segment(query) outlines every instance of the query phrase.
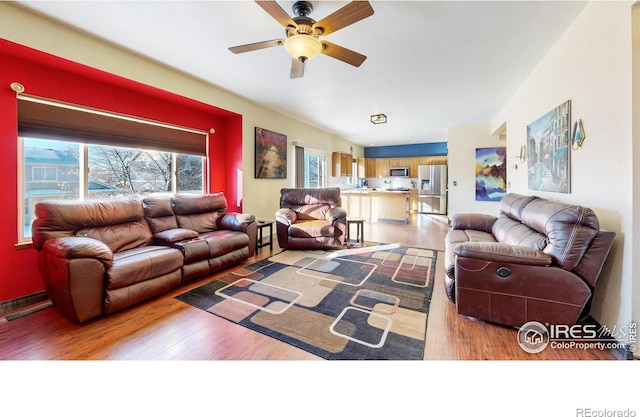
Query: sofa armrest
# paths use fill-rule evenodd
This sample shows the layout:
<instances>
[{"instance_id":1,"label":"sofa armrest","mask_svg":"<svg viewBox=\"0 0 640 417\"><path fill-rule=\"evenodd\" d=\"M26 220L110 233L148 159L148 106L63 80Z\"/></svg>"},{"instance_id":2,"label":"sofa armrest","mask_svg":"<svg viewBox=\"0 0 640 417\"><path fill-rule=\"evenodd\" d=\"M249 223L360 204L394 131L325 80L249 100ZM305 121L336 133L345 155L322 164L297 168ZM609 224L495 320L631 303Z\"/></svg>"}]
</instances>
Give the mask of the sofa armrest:
<instances>
[{"instance_id":1,"label":"sofa armrest","mask_svg":"<svg viewBox=\"0 0 640 417\"><path fill-rule=\"evenodd\" d=\"M456 256L472 259L483 260L494 262L534 266L551 266L553 261L551 256L542 251L523 246L511 245L495 242L465 242L456 245L453 251Z\"/></svg>"},{"instance_id":2,"label":"sofa armrest","mask_svg":"<svg viewBox=\"0 0 640 417\"><path fill-rule=\"evenodd\" d=\"M225 214L221 216L217 219L217 225L218 229L225 230L233 230L247 233L247 228L253 223L255 223L255 217L253 214L241 213L230 212Z\"/></svg>"},{"instance_id":3,"label":"sofa armrest","mask_svg":"<svg viewBox=\"0 0 640 417\"><path fill-rule=\"evenodd\" d=\"M329 210L325 216L326 220L332 224L334 224L337 222L341 222L346 224L346 220L347 214L346 210L342 207L334 207Z\"/></svg>"},{"instance_id":4,"label":"sofa armrest","mask_svg":"<svg viewBox=\"0 0 640 417\"><path fill-rule=\"evenodd\" d=\"M111 268L113 261L113 253L107 245L99 240L87 237L74 236L72 237L63 237L46 240L43 246L43 251L48 255L66 259L89 258L93 258L98 260L104 264L106 268Z\"/></svg>"},{"instance_id":5,"label":"sofa armrest","mask_svg":"<svg viewBox=\"0 0 640 417\"><path fill-rule=\"evenodd\" d=\"M153 238L156 245L169 246L173 246L175 243L196 238L199 236L198 232L190 229L180 228L170 229L154 234Z\"/></svg>"},{"instance_id":6,"label":"sofa armrest","mask_svg":"<svg viewBox=\"0 0 640 417\"><path fill-rule=\"evenodd\" d=\"M297 221L297 216L296 212L288 208L281 208L275 212L277 222L285 225L288 227Z\"/></svg>"},{"instance_id":7,"label":"sofa armrest","mask_svg":"<svg viewBox=\"0 0 640 417\"><path fill-rule=\"evenodd\" d=\"M483 231L490 234L493 226L498 217L484 214L472 213L466 214L457 214L452 217L452 229L469 229Z\"/></svg>"}]
</instances>

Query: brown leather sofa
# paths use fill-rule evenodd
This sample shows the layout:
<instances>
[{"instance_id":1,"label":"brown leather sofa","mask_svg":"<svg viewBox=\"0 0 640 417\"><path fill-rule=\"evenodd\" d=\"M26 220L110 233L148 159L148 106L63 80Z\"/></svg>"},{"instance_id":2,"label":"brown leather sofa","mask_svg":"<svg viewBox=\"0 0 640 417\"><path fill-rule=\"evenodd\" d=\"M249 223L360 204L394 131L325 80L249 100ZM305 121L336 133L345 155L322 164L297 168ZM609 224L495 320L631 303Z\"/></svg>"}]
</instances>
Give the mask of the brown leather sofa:
<instances>
[{"instance_id":1,"label":"brown leather sofa","mask_svg":"<svg viewBox=\"0 0 640 417\"><path fill-rule=\"evenodd\" d=\"M341 207L341 197L339 188L281 188L280 209L276 211L276 228L279 245L284 249L327 249L343 247L345 241L346 223L347 214L345 209Z\"/></svg>"},{"instance_id":2,"label":"brown leather sofa","mask_svg":"<svg viewBox=\"0 0 640 417\"><path fill-rule=\"evenodd\" d=\"M501 200L499 217L480 214L457 214L452 219L452 228L446 236L445 263L446 267L445 288L449 300L455 303L458 313L491 322L518 327L529 321L537 321L544 324L574 324L588 316L594 288L614 240L615 233L600 229L598 219L591 209L551 201L533 196L526 196L510 193Z\"/></svg>"},{"instance_id":3,"label":"brown leather sofa","mask_svg":"<svg viewBox=\"0 0 640 417\"><path fill-rule=\"evenodd\" d=\"M210 195L184 195L149 197L143 199L110 199L77 201L54 200L39 202L36 206L36 218L32 227L33 246L38 252L38 267L48 295L54 304L73 320L83 322L102 315L113 313L169 291L187 280L208 275L216 271L247 259L254 254L257 225L252 214L226 213L226 199L222 193Z\"/></svg>"}]
</instances>

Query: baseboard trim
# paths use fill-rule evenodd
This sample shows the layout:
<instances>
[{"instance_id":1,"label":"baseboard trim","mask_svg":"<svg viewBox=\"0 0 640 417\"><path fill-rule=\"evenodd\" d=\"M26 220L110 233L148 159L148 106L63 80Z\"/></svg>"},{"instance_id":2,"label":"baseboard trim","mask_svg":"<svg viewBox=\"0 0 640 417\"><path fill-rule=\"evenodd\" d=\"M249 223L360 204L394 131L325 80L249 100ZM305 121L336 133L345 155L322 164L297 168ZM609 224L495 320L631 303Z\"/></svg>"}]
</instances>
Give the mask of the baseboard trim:
<instances>
[{"instance_id":1,"label":"baseboard trim","mask_svg":"<svg viewBox=\"0 0 640 417\"><path fill-rule=\"evenodd\" d=\"M5 301L0 303L0 315L4 316L8 313L21 309L25 307L48 300L48 297L45 290L41 292L35 293L14 299Z\"/></svg>"}]
</instances>

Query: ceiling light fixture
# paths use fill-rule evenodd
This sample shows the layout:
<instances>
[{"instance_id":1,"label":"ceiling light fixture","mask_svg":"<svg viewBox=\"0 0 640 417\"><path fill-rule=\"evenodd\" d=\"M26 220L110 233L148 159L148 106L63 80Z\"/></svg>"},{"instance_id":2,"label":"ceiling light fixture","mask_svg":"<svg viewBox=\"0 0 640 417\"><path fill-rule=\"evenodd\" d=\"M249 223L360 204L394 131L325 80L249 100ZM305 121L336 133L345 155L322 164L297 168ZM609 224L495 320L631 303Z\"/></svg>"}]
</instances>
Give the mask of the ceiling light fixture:
<instances>
[{"instance_id":1,"label":"ceiling light fixture","mask_svg":"<svg viewBox=\"0 0 640 417\"><path fill-rule=\"evenodd\" d=\"M384 114L374 114L376 115L371 115L370 118L371 123L376 124L382 124L387 123L387 116Z\"/></svg>"},{"instance_id":2,"label":"ceiling light fixture","mask_svg":"<svg viewBox=\"0 0 640 417\"><path fill-rule=\"evenodd\" d=\"M284 48L291 57L301 62L303 62L312 59L322 51L323 47L321 42L313 36L304 34L297 34L286 39L284 43Z\"/></svg>"}]
</instances>

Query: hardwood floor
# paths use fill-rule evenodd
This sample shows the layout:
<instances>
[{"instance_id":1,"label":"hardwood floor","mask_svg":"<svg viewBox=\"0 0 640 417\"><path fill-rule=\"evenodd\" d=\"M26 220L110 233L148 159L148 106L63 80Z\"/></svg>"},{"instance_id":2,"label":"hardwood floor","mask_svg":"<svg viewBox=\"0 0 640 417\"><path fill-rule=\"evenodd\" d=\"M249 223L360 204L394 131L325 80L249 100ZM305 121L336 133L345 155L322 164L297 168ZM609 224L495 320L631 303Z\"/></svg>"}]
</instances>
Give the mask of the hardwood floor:
<instances>
[{"instance_id":1,"label":"hardwood floor","mask_svg":"<svg viewBox=\"0 0 640 417\"><path fill-rule=\"evenodd\" d=\"M204 279L183 286L166 295L127 310L83 324L71 322L54 308L48 308L12 321L0 317L0 359L21 360L69 360L73 359L110 360L314 360L321 359L314 355L192 307L174 299L175 295L206 283ZM619 359L614 353L606 350L558 349L547 349L537 354L530 354L523 351L516 342L517 330L475 320L457 314L455 307L446 297L443 287L443 256L438 256L439 266L429 313L424 360L503 360L556 359L560 360L593 359ZM443 250L448 225L445 216L414 215L410 224L375 223L365 222L365 236L368 241L392 243ZM246 263L252 263L271 254L270 250L266 247ZM274 252L278 250L276 241Z\"/></svg>"}]
</instances>

